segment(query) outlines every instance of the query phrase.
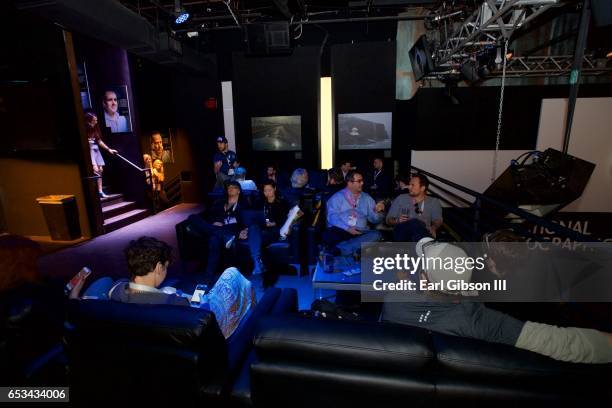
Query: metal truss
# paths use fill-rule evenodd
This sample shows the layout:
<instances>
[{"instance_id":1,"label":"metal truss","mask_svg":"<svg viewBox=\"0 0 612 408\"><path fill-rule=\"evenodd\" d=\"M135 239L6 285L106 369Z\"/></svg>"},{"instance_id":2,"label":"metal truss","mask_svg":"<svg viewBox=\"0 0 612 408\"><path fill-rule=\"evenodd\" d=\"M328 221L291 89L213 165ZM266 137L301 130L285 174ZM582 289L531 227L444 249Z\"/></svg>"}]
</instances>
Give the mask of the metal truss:
<instances>
[{"instance_id":1,"label":"metal truss","mask_svg":"<svg viewBox=\"0 0 612 408\"><path fill-rule=\"evenodd\" d=\"M506 77L521 77L562 76L567 75L571 72L574 59L574 55L565 55L561 56L544 56L514 57L508 61L506 69ZM612 73L612 64L605 58L594 58L593 55L585 55L582 62L582 75L603 75ZM495 70L488 76L502 76L501 70Z\"/></svg>"},{"instance_id":2,"label":"metal truss","mask_svg":"<svg viewBox=\"0 0 612 408\"><path fill-rule=\"evenodd\" d=\"M440 47L437 51L435 57L437 66L441 66L456 59L465 60L465 54L480 51L484 46L498 45L510 38L514 31L551 8L559 6L560 0L484 0L482 4L449 35L444 38Z\"/></svg>"}]
</instances>

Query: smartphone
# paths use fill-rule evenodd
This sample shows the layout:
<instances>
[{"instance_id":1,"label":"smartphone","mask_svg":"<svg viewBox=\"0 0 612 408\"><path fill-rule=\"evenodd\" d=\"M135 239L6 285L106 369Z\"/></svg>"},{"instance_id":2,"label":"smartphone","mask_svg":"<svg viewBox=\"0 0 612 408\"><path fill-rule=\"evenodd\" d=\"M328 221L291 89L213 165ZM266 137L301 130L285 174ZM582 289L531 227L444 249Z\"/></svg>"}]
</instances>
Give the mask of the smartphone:
<instances>
[{"instance_id":1,"label":"smartphone","mask_svg":"<svg viewBox=\"0 0 612 408\"><path fill-rule=\"evenodd\" d=\"M66 292L69 292L83 280L92 273L91 269L87 267L83 267L70 281L66 284L65 289Z\"/></svg>"},{"instance_id":2,"label":"smartphone","mask_svg":"<svg viewBox=\"0 0 612 408\"><path fill-rule=\"evenodd\" d=\"M205 298L205 296L208 292L208 286L205 284L198 284L195 289L190 301L192 305L199 305Z\"/></svg>"}]
</instances>

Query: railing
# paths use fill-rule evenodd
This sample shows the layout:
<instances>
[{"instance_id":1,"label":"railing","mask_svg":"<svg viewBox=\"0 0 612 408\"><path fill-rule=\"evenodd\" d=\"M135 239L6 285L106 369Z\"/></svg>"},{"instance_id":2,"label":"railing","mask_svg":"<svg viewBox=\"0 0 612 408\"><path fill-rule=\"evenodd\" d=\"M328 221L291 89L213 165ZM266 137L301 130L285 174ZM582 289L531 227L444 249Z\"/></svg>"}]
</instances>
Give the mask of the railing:
<instances>
[{"instance_id":1,"label":"railing","mask_svg":"<svg viewBox=\"0 0 612 408\"><path fill-rule=\"evenodd\" d=\"M456 217L453 221L464 227L469 233L469 240L480 240L482 233L491 231L500 227L512 229L523 235L534 238L539 238L522 223L517 221L524 220L545 228L556 233L560 236L579 242L592 242L593 238L577 232L544 218L535 215L517 207L512 206L431 173L411 165L411 169L443 184L444 187L437 183L429 181L431 185L465 205L464 209L471 218ZM514 214L518 219L509 219L500 216L498 212L492 212L487 206L507 214ZM436 197L455 208L460 208L450 200L436 193ZM447 188L449 187L474 198L473 203Z\"/></svg>"}]
</instances>

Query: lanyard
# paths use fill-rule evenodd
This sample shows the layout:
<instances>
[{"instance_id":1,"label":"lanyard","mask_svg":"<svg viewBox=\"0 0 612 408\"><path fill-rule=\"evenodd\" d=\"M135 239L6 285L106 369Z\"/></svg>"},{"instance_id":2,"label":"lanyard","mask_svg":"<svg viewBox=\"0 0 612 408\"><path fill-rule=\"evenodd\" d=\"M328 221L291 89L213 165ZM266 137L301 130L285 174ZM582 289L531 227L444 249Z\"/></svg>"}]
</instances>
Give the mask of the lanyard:
<instances>
[{"instance_id":1,"label":"lanyard","mask_svg":"<svg viewBox=\"0 0 612 408\"><path fill-rule=\"evenodd\" d=\"M382 170L378 170L378 171L374 173L374 181L376 181L377 177L378 177Z\"/></svg>"},{"instance_id":2,"label":"lanyard","mask_svg":"<svg viewBox=\"0 0 612 408\"><path fill-rule=\"evenodd\" d=\"M234 214L238 203L237 201L233 206L225 210L225 224L227 225L231 219L231 218L235 218Z\"/></svg>"},{"instance_id":3,"label":"lanyard","mask_svg":"<svg viewBox=\"0 0 612 408\"><path fill-rule=\"evenodd\" d=\"M352 208L352 216L356 217L357 213L357 208L360 196L359 196L356 200L351 192L347 190L345 190L344 196L346 200Z\"/></svg>"}]
</instances>

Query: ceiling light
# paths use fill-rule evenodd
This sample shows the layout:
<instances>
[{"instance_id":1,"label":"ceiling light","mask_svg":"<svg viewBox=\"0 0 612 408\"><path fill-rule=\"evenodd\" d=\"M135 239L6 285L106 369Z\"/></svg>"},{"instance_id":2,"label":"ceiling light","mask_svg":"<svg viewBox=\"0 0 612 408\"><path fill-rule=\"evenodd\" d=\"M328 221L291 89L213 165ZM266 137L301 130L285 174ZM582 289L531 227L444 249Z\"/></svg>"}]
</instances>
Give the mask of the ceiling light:
<instances>
[{"instance_id":1,"label":"ceiling light","mask_svg":"<svg viewBox=\"0 0 612 408\"><path fill-rule=\"evenodd\" d=\"M184 23L189 20L190 14L186 12L182 12L176 17L175 24L179 25Z\"/></svg>"}]
</instances>

